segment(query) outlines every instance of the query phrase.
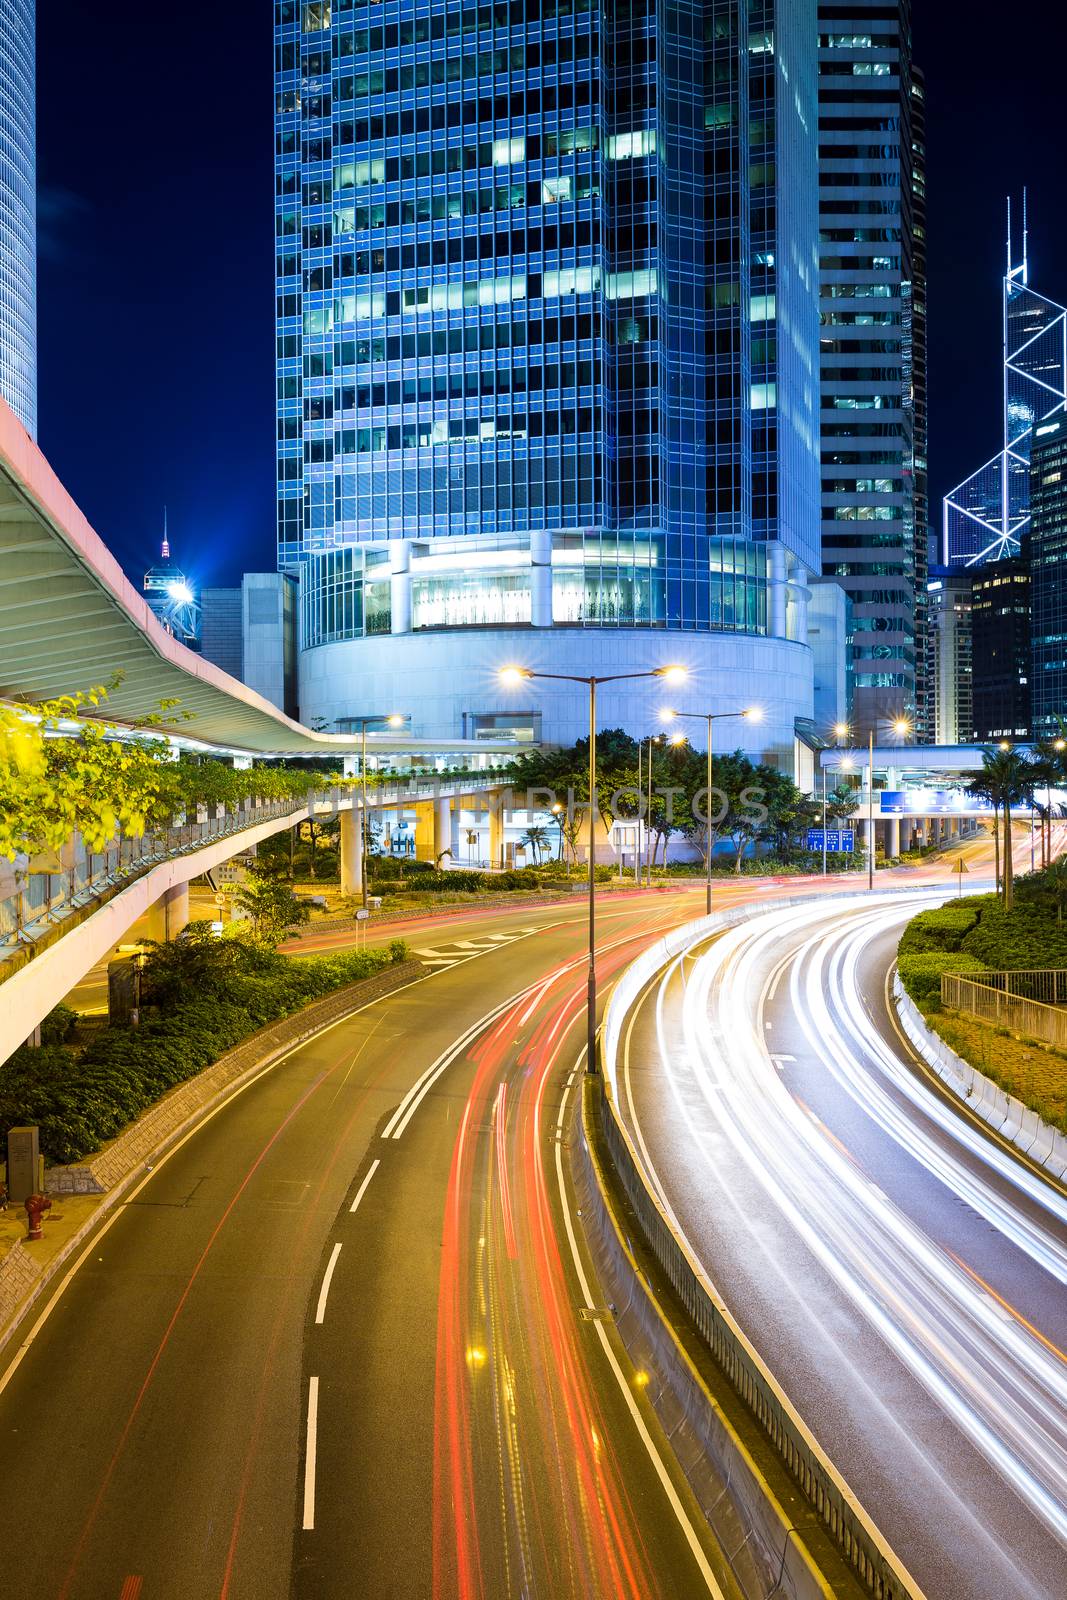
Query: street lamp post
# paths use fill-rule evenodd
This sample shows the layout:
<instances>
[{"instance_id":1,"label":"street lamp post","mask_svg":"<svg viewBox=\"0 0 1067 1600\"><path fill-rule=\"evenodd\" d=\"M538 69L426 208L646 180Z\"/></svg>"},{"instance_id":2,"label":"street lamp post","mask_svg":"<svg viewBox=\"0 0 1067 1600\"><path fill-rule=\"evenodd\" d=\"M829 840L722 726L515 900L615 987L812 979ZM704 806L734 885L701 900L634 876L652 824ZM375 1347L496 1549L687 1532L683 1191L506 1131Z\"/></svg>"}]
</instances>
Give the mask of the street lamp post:
<instances>
[{"instance_id":1,"label":"street lamp post","mask_svg":"<svg viewBox=\"0 0 1067 1600\"><path fill-rule=\"evenodd\" d=\"M588 918L587 1042L586 1072L596 1074L596 1017L597 989L595 935L595 826L597 809L596 786L596 724L597 688L599 684L653 678L660 678L670 682L684 682L687 676L686 668L679 666L671 666L640 672L616 674L601 677L536 671L518 666L501 669L499 677L503 684L512 685L535 679L586 684L588 688L589 718L588 802L589 810L588 895L589 901Z\"/></svg>"},{"instance_id":2,"label":"street lamp post","mask_svg":"<svg viewBox=\"0 0 1067 1600\"><path fill-rule=\"evenodd\" d=\"M869 756L868 779L869 784L868 805L868 890L874 890L875 841L874 826L874 768L873 764L874 746L874 729L872 724L869 733ZM910 723L904 718L896 718L892 724L892 730L903 738L910 730Z\"/></svg>"},{"instance_id":3,"label":"street lamp post","mask_svg":"<svg viewBox=\"0 0 1067 1600\"><path fill-rule=\"evenodd\" d=\"M712 908L712 854L711 799L713 779L713 721L738 718L754 721L759 721L763 713L756 706L738 712L720 713L683 713L670 710L663 712L663 719L668 722L684 718L706 722L707 748L706 752L707 820L708 833L706 855L706 915L710 917Z\"/></svg>"},{"instance_id":4,"label":"street lamp post","mask_svg":"<svg viewBox=\"0 0 1067 1600\"><path fill-rule=\"evenodd\" d=\"M362 907L365 913L368 909L367 861L368 853L367 814L367 724L385 722L390 728L400 728L408 718L399 714L392 714L387 716L373 716L359 718L361 737L360 775L361 781L361 814L360 835L361 889Z\"/></svg>"}]
</instances>

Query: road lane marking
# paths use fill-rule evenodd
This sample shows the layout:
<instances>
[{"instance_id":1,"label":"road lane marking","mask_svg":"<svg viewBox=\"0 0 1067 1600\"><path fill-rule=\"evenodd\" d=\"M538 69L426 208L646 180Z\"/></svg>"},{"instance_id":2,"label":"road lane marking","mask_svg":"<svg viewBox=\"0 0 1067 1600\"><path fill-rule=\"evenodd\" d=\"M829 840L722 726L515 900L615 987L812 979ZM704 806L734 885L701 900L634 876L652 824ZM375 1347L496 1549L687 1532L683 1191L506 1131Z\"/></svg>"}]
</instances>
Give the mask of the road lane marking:
<instances>
[{"instance_id":1,"label":"road lane marking","mask_svg":"<svg viewBox=\"0 0 1067 1600\"><path fill-rule=\"evenodd\" d=\"M313 1375L309 1380L304 1483L302 1527L304 1531L315 1529L315 1494L317 1439L317 1422L319 1378Z\"/></svg>"},{"instance_id":2,"label":"road lane marking","mask_svg":"<svg viewBox=\"0 0 1067 1600\"><path fill-rule=\"evenodd\" d=\"M593 1324L634 1423L708 1590L714 1600L726 1600L695 1529L658 1449L648 1429L628 1381L615 1354L602 1320L594 1316ZM562 1137L555 1142L555 1162L563 1217L574 1267L586 1308L595 1312L596 1306L579 1252L566 1191L562 1159ZM557 1134L562 1136L565 1113L572 1087L569 1083L564 1090L557 1117ZM583 1048L576 1071L585 1053Z\"/></svg>"},{"instance_id":3,"label":"road lane marking","mask_svg":"<svg viewBox=\"0 0 1067 1600\"><path fill-rule=\"evenodd\" d=\"M320 1325L323 1323L328 1295L333 1276L342 1246L340 1242L336 1242L334 1246L324 1274L316 1309L315 1322Z\"/></svg>"},{"instance_id":4,"label":"road lane marking","mask_svg":"<svg viewBox=\"0 0 1067 1600\"><path fill-rule=\"evenodd\" d=\"M372 1163L362 1182L350 1207L350 1214L357 1210L375 1172L380 1164L380 1158L375 1158Z\"/></svg>"},{"instance_id":5,"label":"road lane marking","mask_svg":"<svg viewBox=\"0 0 1067 1600\"><path fill-rule=\"evenodd\" d=\"M128 1575L124 1581L120 1593L119 1600L139 1600L143 1584L143 1576L137 1575Z\"/></svg>"}]
</instances>

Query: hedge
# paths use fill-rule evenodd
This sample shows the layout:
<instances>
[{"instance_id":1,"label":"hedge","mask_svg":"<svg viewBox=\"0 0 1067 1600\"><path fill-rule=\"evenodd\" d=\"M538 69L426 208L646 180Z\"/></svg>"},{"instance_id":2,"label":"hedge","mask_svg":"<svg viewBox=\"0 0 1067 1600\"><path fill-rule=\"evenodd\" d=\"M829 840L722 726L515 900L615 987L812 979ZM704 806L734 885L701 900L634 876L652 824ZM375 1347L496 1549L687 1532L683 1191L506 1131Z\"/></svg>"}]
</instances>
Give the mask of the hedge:
<instances>
[{"instance_id":1,"label":"hedge","mask_svg":"<svg viewBox=\"0 0 1067 1600\"><path fill-rule=\"evenodd\" d=\"M898 968L903 986L912 1000L921 1006L940 999L941 989L940 980L943 973L976 973L985 970L983 963L972 956L961 952L929 950L918 953L902 954L898 960Z\"/></svg>"},{"instance_id":2,"label":"hedge","mask_svg":"<svg viewBox=\"0 0 1067 1600\"><path fill-rule=\"evenodd\" d=\"M907 924L899 944L899 953L903 955L929 950L958 950L964 938L977 923L979 914L979 905L974 899L920 913Z\"/></svg>"},{"instance_id":3,"label":"hedge","mask_svg":"<svg viewBox=\"0 0 1067 1600\"><path fill-rule=\"evenodd\" d=\"M385 879L375 878L369 884L369 893L423 892L440 893L473 893L512 890L537 891L542 885L535 871L524 869L493 873L463 870L440 871L428 868L412 876L411 880L401 884L394 878Z\"/></svg>"},{"instance_id":4,"label":"hedge","mask_svg":"<svg viewBox=\"0 0 1067 1600\"><path fill-rule=\"evenodd\" d=\"M259 1028L293 1012L314 999L369 976L406 957L406 945L395 939L388 948L298 960L219 944L214 958L199 938L160 948L159 961L166 964L164 991L173 1002L164 1007L148 1004L140 1027L112 1026L99 1033L80 1056L59 1041L33 1048L23 1045L0 1068L0 1139L12 1125L38 1124L41 1147L50 1162L67 1163L81 1160L117 1134L165 1092L198 1073ZM180 983L182 960L190 964L189 982ZM146 990L151 995L151 957L146 972Z\"/></svg>"}]
</instances>

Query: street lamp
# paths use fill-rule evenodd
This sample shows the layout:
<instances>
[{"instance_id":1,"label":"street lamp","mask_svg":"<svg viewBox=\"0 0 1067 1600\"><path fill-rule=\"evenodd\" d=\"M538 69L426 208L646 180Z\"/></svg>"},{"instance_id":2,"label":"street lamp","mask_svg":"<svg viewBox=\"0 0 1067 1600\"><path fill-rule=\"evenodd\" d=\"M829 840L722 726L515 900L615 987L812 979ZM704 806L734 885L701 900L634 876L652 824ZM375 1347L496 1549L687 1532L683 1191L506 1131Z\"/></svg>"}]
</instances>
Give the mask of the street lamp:
<instances>
[{"instance_id":1,"label":"street lamp","mask_svg":"<svg viewBox=\"0 0 1067 1600\"><path fill-rule=\"evenodd\" d=\"M358 718L361 736L361 754L360 767L361 789L361 820L360 833L362 909L368 912L367 849L368 838L367 831L367 753L366 738L368 724L384 723L390 728L401 728L408 719L407 715L392 714L384 716L380 715Z\"/></svg>"},{"instance_id":2,"label":"street lamp","mask_svg":"<svg viewBox=\"0 0 1067 1600\"><path fill-rule=\"evenodd\" d=\"M601 677L536 671L513 664L500 670L498 677L501 684L513 686L535 679L586 684L589 692L589 753L588 776L589 814L588 894L589 898L588 923L587 1041L586 1072L596 1074L596 1019L597 989L595 947L595 827L597 805L596 796L596 697L598 684L654 678L673 683L685 682L689 674L684 666L674 665L639 672L615 674Z\"/></svg>"},{"instance_id":3,"label":"street lamp","mask_svg":"<svg viewBox=\"0 0 1067 1600\"><path fill-rule=\"evenodd\" d=\"M682 718L706 722L707 752L707 821L708 833L706 857L706 915L710 917L712 908L712 844L710 815L713 771L712 726L714 721L739 718L755 722L762 719L762 710L757 707L750 707L738 712L704 713L688 713L666 710L662 713L663 720L668 723Z\"/></svg>"}]
</instances>

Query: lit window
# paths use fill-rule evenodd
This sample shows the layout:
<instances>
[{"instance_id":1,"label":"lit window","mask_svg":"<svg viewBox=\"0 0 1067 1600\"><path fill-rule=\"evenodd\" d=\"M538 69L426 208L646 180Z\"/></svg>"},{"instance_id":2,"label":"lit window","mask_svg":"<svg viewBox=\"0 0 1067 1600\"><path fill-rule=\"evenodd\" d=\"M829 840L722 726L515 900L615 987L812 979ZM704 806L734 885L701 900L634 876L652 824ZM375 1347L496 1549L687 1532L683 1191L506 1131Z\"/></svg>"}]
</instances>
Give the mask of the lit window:
<instances>
[{"instance_id":1,"label":"lit window","mask_svg":"<svg viewBox=\"0 0 1067 1600\"><path fill-rule=\"evenodd\" d=\"M542 185L542 204L548 205L572 200L573 181L570 176L544 178Z\"/></svg>"},{"instance_id":2,"label":"lit window","mask_svg":"<svg viewBox=\"0 0 1067 1600\"><path fill-rule=\"evenodd\" d=\"M640 158L655 152L656 146L656 133L654 129L645 129L621 133L608 138L606 151L608 159L616 160Z\"/></svg>"},{"instance_id":3,"label":"lit window","mask_svg":"<svg viewBox=\"0 0 1067 1600\"><path fill-rule=\"evenodd\" d=\"M507 166L522 162L525 158L525 139L521 137L494 140L492 147L492 165L497 166Z\"/></svg>"},{"instance_id":4,"label":"lit window","mask_svg":"<svg viewBox=\"0 0 1067 1600\"><path fill-rule=\"evenodd\" d=\"M776 407L776 383L759 383L752 385L750 390L751 406L753 410L771 409Z\"/></svg>"},{"instance_id":5,"label":"lit window","mask_svg":"<svg viewBox=\"0 0 1067 1600\"><path fill-rule=\"evenodd\" d=\"M303 14L303 32L310 33L326 30L330 27L331 15L331 5L330 0L311 0L311 3L305 4Z\"/></svg>"},{"instance_id":6,"label":"lit window","mask_svg":"<svg viewBox=\"0 0 1067 1600\"><path fill-rule=\"evenodd\" d=\"M776 309L775 294L755 295L750 298L750 320L754 322L774 320L776 315Z\"/></svg>"}]
</instances>

